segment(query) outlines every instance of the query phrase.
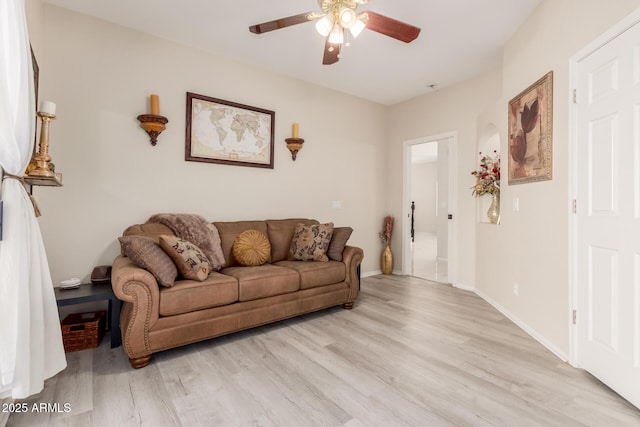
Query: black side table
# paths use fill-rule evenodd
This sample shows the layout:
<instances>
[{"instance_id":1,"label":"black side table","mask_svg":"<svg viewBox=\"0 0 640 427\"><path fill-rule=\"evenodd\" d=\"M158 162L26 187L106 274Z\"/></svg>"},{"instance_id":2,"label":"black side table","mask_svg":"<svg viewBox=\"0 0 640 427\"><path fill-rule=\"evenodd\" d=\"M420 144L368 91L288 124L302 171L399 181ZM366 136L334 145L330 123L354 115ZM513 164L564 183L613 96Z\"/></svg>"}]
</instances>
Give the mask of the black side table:
<instances>
[{"instance_id":1,"label":"black side table","mask_svg":"<svg viewBox=\"0 0 640 427\"><path fill-rule=\"evenodd\" d=\"M121 345L120 316L121 302L114 294L110 283L102 284L97 284L90 283L81 285L75 289L62 289L58 287L54 288L56 300L58 307L98 301L108 300L107 323L110 327L111 335L111 349Z\"/></svg>"}]
</instances>

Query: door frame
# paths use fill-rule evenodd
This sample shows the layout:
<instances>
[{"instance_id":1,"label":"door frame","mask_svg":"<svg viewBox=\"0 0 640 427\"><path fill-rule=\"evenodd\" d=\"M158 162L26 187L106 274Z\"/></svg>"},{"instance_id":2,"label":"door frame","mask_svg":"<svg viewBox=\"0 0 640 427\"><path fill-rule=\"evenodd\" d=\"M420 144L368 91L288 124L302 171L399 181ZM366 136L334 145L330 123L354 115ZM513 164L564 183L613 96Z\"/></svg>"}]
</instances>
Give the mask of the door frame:
<instances>
[{"instance_id":1,"label":"door frame","mask_svg":"<svg viewBox=\"0 0 640 427\"><path fill-rule=\"evenodd\" d=\"M448 207L447 214L452 215L453 219L448 221L448 249L447 253L448 261L448 281L455 286L457 282L457 223L457 144L458 137L457 131L450 131L439 134L403 141L403 172L402 219L401 224L402 236L402 275L407 275L411 273L411 255L410 223L411 181L410 177L411 167L411 147L418 144L448 140L448 195L447 199Z\"/></svg>"},{"instance_id":2,"label":"door frame","mask_svg":"<svg viewBox=\"0 0 640 427\"><path fill-rule=\"evenodd\" d=\"M576 367L580 367L579 360L579 336L578 325L574 322L573 313L578 310L578 299L579 285L577 280L578 272L578 250L577 246L578 236L577 216L573 211L573 203L577 200L578 190L578 165L577 161L578 149L578 106L573 100L575 96L581 96L581 94L573 95L577 87L579 63L635 25L640 23L640 7L625 18L588 44L570 58L570 64L569 86L570 90L569 103L569 207L569 284L569 300L570 308L567 314L568 318L570 346L569 351L569 363ZM584 206L577 206L578 210Z\"/></svg>"}]
</instances>

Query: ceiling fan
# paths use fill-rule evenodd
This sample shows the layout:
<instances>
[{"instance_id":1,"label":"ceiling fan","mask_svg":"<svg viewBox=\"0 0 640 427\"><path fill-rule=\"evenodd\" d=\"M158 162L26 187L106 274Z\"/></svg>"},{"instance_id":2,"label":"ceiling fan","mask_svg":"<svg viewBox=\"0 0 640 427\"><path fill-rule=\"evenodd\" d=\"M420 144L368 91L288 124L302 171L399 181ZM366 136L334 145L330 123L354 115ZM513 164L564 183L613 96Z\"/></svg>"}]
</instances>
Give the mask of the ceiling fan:
<instances>
[{"instance_id":1,"label":"ceiling fan","mask_svg":"<svg viewBox=\"0 0 640 427\"><path fill-rule=\"evenodd\" d=\"M403 22L369 11L355 13L358 6L367 4L369 0L318 0L322 12L310 12L291 16L250 26L249 29L252 33L259 34L307 22L316 20L316 29L325 39L325 43L323 59L323 64L330 65L338 62L342 45L349 46L349 34L355 38L366 28L404 42L409 43L417 38L421 29Z\"/></svg>"}]
</instances>

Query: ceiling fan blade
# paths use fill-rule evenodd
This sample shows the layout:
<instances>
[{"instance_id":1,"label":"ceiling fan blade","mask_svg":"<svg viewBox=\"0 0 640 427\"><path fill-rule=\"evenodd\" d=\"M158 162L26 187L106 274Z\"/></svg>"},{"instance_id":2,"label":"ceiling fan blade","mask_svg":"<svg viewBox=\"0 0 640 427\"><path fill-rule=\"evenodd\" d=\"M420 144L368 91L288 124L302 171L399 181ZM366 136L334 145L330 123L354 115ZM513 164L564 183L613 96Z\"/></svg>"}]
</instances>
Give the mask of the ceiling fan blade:
<instances>
[{"instance_id":1,"label":"ceiling fan blade","mask_svg":"<svg viewBox=\"0 0 640 427\"><path fill-rule=\"evenodd\" d=\"M323 65L329 65L339 62L339 57L340 50L341 44L333 44L329 42L329 36L327 36L325 41L325 45L323 59Z\"/></svg>"},{"instance_id":2,"label":"ceiling fan blade","mask_svg":"<svg viewBox=\"0 0 640 427\"><path fill-rule=\"evenodd\" d=\"M250 32L257 34L261 34L267 32L291 26L303 23L310 21L314 19L314 15L311 11L307 13L305 13L287 17L250 26L249 28Z\"/></svg>"},{"instance_id":3,"label":"ceiling fan blade","mask_svg":"<svg viewBox=\"0 0 640 427\"><path fill-rule=\"evenodd\" d=\"M403 22L370 11L364 12L368 17L366 21L366 27L371 30L407 43L409 43L414 40L419 36L421 29Z\"/></svg>"}]
</instances>

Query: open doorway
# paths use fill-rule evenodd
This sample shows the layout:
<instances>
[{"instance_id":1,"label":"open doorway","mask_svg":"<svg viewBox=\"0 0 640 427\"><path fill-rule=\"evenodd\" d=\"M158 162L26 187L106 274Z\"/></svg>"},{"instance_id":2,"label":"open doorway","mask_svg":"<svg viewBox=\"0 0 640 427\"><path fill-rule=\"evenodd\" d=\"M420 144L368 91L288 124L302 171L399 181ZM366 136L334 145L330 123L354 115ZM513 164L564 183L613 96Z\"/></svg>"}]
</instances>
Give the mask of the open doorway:
<instances>
[{"instance_id":1,"label":"open doorway","mask_svg":"<svg viewBox=\"0 0 640 427\"><path fill-rule=\"evenodd\" d=\"M434 281L448 283L448 257L447 253L448 239L446 216L440 211L448 205L446 199L448 182L446 174L446 165L440 165L439 159L446 155L448 141L444 140L428 142L417 144L411 146L411 208L412 221L411 238L412 275Z\"/></svg>"},{"instance_id":2,"label":"open doorway","mask_svg":"<svg viewBox=\"0 0 640 427\"><path fill-rule=\"evenodd\" d=\"M444 283L452 283L452 256L454 249L451 244L453 225L453 211L450 201L455 199L450 192L455 188L451 181L453 175L452 164L454 157L450 152L455 149L455 133L452 133L405 142L404 183L404 194L406 227L403 239L403 274L411 275L433 281Z\"/></svg>"}]
</instances>

